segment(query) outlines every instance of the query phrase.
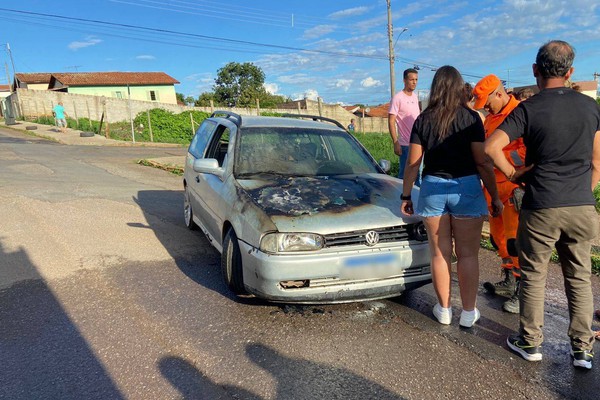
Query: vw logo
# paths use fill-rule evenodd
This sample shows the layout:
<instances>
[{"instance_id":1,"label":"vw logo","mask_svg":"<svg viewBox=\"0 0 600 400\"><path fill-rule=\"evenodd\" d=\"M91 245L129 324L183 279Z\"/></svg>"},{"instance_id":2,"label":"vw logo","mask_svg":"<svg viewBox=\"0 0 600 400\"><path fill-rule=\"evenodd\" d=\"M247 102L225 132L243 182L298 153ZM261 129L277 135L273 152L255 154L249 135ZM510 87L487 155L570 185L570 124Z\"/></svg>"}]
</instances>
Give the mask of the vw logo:
<instances>
[{"instance_id":1,"label":"vw logo","mask_svg":"<svg viewBox=\"0 0 600 400\"><path fill-rule=\"evenodd\" d=\"M370 231L365 235L367 247L368 246L372 246L376 245L379 241L379 234L375 231Z\"/></svg>"}]
</instances>

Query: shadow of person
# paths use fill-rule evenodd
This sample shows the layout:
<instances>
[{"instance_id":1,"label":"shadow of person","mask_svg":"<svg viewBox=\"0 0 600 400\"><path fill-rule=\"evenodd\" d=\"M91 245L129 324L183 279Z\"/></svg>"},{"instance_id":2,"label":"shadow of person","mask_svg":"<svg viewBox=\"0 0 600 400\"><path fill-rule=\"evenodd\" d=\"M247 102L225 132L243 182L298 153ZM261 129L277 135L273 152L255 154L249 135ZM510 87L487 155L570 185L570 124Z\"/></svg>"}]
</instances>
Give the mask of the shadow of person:
<instances>
[{"instance_id":1,"label":"shadow of person","mask_svg":"<svg viewBox=\"0 0 600 400\"><path fill-rule=\"evenodd\" d=\"M227 385L222 386L216 384L206 376L187 360L174 356L161 358L158 365L159 369L163 375L181 395L183 399L206 400L222 400L234 398L248 400L261 400L261 398L243 389Z\"/></svg>"},{"instance_id":2,"label":"shadow of person","mask_svg":"<svg viewBox=\"0 0 600 400\"><path fill-rule=\"evenodd\" d=\"M122 399L125 398L102 363L59 298L55 296L54 291L40 274L25 249L6 250L4 243L5 237L0 237L0 399L22 400L37 399Z\"/></svg>"},{"instance_id":3,"label":"shadow of person","mask_svg":"<svg viewBox=\"0 0 600 400\"><path fill-rule=\"evenodd\" d=\"M379 384L345 369L321 363L287 357L277 351L262 344L253 343L246 346L246 353L250 360L269 373L276 379L277 385L276 399L286 400L297 399L391 399L398 400L403 398Z\"/></svg>"}]
</instances>

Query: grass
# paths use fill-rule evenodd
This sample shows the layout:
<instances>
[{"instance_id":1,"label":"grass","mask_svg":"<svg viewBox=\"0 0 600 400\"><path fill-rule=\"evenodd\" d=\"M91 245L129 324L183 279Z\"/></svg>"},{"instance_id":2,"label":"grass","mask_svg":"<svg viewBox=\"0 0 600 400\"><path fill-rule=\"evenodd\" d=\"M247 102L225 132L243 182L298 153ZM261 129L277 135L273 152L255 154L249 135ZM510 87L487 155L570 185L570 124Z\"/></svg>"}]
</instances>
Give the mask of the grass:
<instances>
[{"instance_id":1,"label":"grass","mask_svg":"<svg viewBox=\"0 0 600 400\"><path fill-rule=\"evenodd\" d=\"M389 133L355 133L353 134L373 156L378 161L381 159L385 159L391 162L391 170L387 173L393 176L398 176L399 166L399 157L394 153L392 141Z\"/></svg>"}]
</instances>

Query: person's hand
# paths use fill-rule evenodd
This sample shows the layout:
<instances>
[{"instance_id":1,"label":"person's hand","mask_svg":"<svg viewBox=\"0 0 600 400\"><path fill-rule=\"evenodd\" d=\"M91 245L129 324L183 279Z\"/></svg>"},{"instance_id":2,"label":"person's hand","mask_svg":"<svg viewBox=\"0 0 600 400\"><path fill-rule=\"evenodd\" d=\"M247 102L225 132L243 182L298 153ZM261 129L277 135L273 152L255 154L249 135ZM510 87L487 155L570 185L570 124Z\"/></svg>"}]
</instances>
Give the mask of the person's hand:
<instances>
[{"instance_id":1,"label":"person's hand","mask_svg":"<svg viewBox=\"0 0 600 400\"><path fill-rule=\"evenodd\" d=\"M514 183L520 183L523 176L524 175L531 170L534 166L534 164L530 165L522 168L516 169L512 176L508 177L508 180Z\"/></svg>"},{"instance_id":2,"label":"person's hand","mask_svg":"<svg viewBox=\"0 0 600 400\"><path fill-rule=\"evenodd\" d=\"M399 156L401 156L402 152L401 146L398 140L393 143L394 149L394 153Z\"/></svg>"},{"instance_id":3,"label":"person's hand","mask_svg":"<svg viewBox=\"0 0 600 400\"><path fill-rule=\"evenodd\" d=\"M491 205L491 210L490 214L494 217L496 217L502 214L504 206L502 202L499 197L497 197L492 200Z\"/></svg>"},{"instance_id":4,"label":"person's hand","mask_svg":"<svg viewBox=\"0 0 600 400\"><path fill-rule=\"evenodd\" d=\"M409 216L413 215L414 213L413 204L412 200L403 200L400 207L402 214Z\"/></svg>"}]
</instances>

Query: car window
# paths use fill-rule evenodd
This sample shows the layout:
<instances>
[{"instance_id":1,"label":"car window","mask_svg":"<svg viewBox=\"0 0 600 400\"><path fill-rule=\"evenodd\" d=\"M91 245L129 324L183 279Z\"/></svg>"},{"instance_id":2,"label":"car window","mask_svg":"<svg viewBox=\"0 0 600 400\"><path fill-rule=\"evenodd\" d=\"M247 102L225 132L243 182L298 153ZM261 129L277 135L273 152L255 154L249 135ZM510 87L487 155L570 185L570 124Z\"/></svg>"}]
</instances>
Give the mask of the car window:
<instances>
[{"instance_id":1,"label":"car window","mask_svg":"<svg viewBox=\"0 0 600 400\"><path fill-rule=\"evenodd\" d=\"M212 158L217 159L219 166L223 166L227 155L229 143L230 133L230 129L220 124L216 129L215 133L206 153L206 158Z\"/></svg>"},{"instance_id":2,"label":"car window","mask_svg":"<svg viewBox=\"0 0 600 400\"><path fill-rule=\"evenodd\" d=\"M243 128L240 134L240 141L234 168L236 176L248 176L263 173L275 173L293 176L308 176L373 173L379 172L373 161L352 138L345 132L326 129L287 128L279 127L257 127L255 128Z\"/></svg>"},{"instance_id":3,"label":"car window","mask_svg":"<svg viewBox=\"0 0 600 400\"><path fill-rule=\"evenodd\" d=\"M203 158L207 145L215 128L217 124L213 121L209 120L205 120L202 124L198 129L187 151L192 154L196 158Z\"/></svg>"}]
</instances>

